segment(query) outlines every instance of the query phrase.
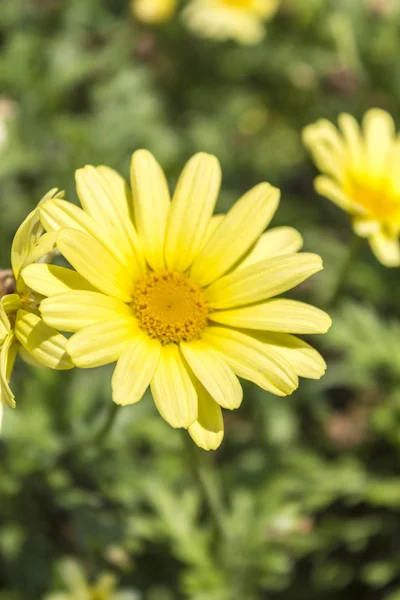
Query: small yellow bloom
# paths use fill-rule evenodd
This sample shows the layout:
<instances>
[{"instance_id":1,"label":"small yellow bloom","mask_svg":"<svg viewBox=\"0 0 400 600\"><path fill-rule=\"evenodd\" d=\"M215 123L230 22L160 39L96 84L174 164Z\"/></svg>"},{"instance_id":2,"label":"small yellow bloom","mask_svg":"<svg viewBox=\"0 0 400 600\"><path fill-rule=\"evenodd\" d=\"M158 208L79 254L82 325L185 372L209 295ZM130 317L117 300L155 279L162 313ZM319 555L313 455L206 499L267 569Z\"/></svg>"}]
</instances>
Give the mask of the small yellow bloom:
<instances>
[{"instance_id":1,"label":"small yellow bloom","mask_svg":"<svg viewBox=\"0 0 400 600\"><path fill-rule=\"evenodd\" d=\"M323 119L305 128L303 134L304 143L310 150L317 166L324 174L316 178L314 183L316 191L329 199L350 214L354 231L359 236L368 238L372 250L379 261L386 266L392 267L400 266L400 247L399 243L400 223L400 136L396 134L393 119L387 112L379 109L370 109L365 114L361 128L351 114L341 114L338 119L339 130L330 122Z\"/></svg>"},{"instance_id":2,"label":"small yellow bloom","mask_svg":"<svg viewBox=\"0 0 400 600\"><path fill-rule=\"evenodd\" d=\"M117 578L111 573L103 572L99 577L95 583L91 584L87 579L86 574L80 564L75 560L71 558L65 558L58 564L58 571L62 582L68 591L56 592L46 596L44 600L138 600L137 596L134 592L117 590Z\"/></svg>"},{"instance_id":3,"label":"small yellow bloom","mask_svg":"<svg viewBox=\"0 0 400 600\"><path fill-rule=\"evenodd\" d=\"M176 9L177 0L131 0L133 13L141 21L147 23L159 23L167 21L172 17Z\"/></svg>"},{"instance_id":4,"label":"small yellow bloom","mask_svg":"<svg viewBox=\"0 0 400 600\"><path fill-rule=\"evenodd\" d=\"M179 179L172 201L164 174L152 154L143 150L133 154L131 166L132 195L122 177L109 168L87 166L76 173L77 189L83 210L61 199L47 200L41 207L41 221L50 235L58 231L57 247L76 271L48 265L30 265L24 271L25 280L35 291L50 297L41 303L41 314L47 325L75 334L68 340L67 349L77 367L90 368L118 361L112 378L113 399L119 405L138 403L149 385L160 414L173 427L187 429L197 444L206 449L218 448L223 436L222 408L235 409L242 403L242 389L237 376L254 382L265 390L281 396L291 394L298 386L298 376L320 379L326 367L321 355L291 333L325 333L331 324L329 316L313 306L292 300L275 298L322 269L322 261L316 254L298 253L302 245L301 234L289 227L279 227L264 233L279 204L280 191L266 183L259 184L242 197L226 215L212 216L220 189L221 173L217 158L206 154L197 154L186 165Z\"/></svg>"},{"instance_id":5,"label":"small yellow bloom","mask_svg":"<svg viewBox=\"0 0 400 600\"><path fill-rule=\"evenodd\" d=\"M55 248L55 234L48 234L42 235L43 231L39 217L39 210L35 209L28 216L18 230L13 241L11 255L12 270L15 281L15 292L3 296L0 301L0 426L2 414L3 404L8 404L15 408L15 398L8 382L10 378L17 352L28 362L57 369L69 369L74 367L65 350L66 338L45 324L40 316L38 308L42 297L33 292L24 282L22 272L25 266L32 264L41 259ZM46 195L42 201L53 197L60 198L62 194L57 194L55 189Z\"/></svg>"},{"instance_id":6,"label":"small yellow bloom","mask_svg":"<svg viewBox=\"0 0 400 600\"><path fill-rule=\"evenodd\" d=\"M219 40L233 39L243 44L257 44L262 40L265 34L264 22L272 17L278 9L280 0L191 0L184 12L183 16L188 26L199 35Z\"/></svg>"}]
</instances>

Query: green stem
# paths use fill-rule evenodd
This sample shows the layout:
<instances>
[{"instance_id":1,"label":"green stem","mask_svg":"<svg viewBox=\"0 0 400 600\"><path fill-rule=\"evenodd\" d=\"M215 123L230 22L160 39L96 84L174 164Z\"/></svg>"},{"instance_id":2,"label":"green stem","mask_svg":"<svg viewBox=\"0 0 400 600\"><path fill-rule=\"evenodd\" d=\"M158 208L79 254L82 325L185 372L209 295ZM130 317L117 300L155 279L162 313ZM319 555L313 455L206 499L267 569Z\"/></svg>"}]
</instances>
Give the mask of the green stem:
<instances>
[{"instance_id":1,"label":"green stem","mask_svg":"<svg viewBox=\"0 0 400 600\"><path fill-rule=\"evenodd\" d=\"M98 429L97 429L87 437L76 439L69 445L61 456L61 460L64 460L78 454L80 450L89 446L97 446L102 445L107 435L111 429L115 421L118 411L119 406L112 402L107 410L105 418Z\"/></svg>"},{"instance_id":2,"label":"green stem","mask_svg":"<svg viewBox=\"0 0 400 600\"><path fill-rule=\"evenodd\" d=\"M88 442L92 444L100 445L105 439L112 428L118 413L119 406L113 402L111 402L105 419L98 431L94 434L93 438L89 439Z\"/></svg>"},{"instance_id":3,"label":"green stem","mask_svg":"<svg viewBox=\"0 0 400 600\"><path fill-rule=\"evenodd\" d=\"M348 251L347 255L341 268L339 274L337 281L333 289L333 291L326 305L330 308L334 307L337 302L346 283L351 270L353 264L359 252L361 245L362 239L354 233L353 239Z\"/></svg>"},{"instance_id":4,"label":"green stem","mask_svg":"<svg viewBox=\"0 0 400 600\"><path fill-rule=\"evenodd\" d=\"M218 533L225 534L225 530L224 511L221 499L220 490L220 482L209 456L205 456L205 452L198 449L189 437L186 431L183 430L185 448L192 475L199 488L209 512L215 528Z\"/></svg>"}]
</instances>

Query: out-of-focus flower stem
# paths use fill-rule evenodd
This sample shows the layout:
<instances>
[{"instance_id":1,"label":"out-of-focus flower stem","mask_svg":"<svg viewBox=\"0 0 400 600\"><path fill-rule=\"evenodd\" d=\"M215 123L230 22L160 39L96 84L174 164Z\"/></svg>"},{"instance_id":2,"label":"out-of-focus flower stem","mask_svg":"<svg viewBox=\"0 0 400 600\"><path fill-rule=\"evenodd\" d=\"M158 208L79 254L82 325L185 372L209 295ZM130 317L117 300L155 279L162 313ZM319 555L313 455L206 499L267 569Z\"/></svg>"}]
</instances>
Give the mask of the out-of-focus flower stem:
<instances>
[{"instance_id":1,"label":"out-of-focus flower stem","mask_svg":"<svg viewBox=\"0 0 400 600\"><path fill-rule=\"evenodd\" d=\"M89 441L91 444L101 445L104 440L113 427L116 417L118 413L119 405L112 402L109 407L103 423L101 425L99 429Z\"/></svg>"},{"instance_id":2,"label":"out-of-focus flower stem","mask_svg":"<svg viewBox=\"0 0 400 600\"><path fill-rule=\"evenodd\" d=\"M74 456L78 455L80 450L89 447L101 447L112 428L118 413L119 405L112 402L106 410L106 414L99 427L91 431L88 436L78 438L72 441L66 448L59 460L61 462Z\"/></svg>"},{"instance_id":3,"label":"out-of-focus flower stem","mask_svg":"<svg viewBox=\"0 0 400 600\"><path fill-rule=\"evenodd\" d=\"M217 533L221 534L225 534L226 528L224 516L224 509L222 504L220 483L216 470L212 461L212 456L208 455L197 447L192 441L185 430L183 430L184 446L187 457L187 461L190 467L192 475L197 484L204 501L207 507Z\"/></svg>"},{"instance_id":4,"label":"out-of-focus flower stem","mask_svg":"<svg viewBox=\"0 0 400 600\"><path fill-rule=\"evenodd\" d=\"M354 233L353 238L351 243L346 257L340 270L336 283L328 300L327 305L328 308L331 308L335 306L348 279L351 269L360 249L362 241L362 239Z\"/></svg>"}]
</instances>

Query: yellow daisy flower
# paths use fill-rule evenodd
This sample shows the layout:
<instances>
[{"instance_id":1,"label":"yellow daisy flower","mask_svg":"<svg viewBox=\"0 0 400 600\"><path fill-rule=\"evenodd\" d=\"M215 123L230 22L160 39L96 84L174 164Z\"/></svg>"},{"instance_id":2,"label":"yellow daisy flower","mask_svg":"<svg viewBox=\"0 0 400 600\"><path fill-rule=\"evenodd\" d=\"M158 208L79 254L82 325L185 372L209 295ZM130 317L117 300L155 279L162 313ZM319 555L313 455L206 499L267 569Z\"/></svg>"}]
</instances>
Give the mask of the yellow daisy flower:
<instances>
[{"instance_id":1,"label":"yellow daisy flower","mask_svg":"<svg viewBox=\"0 0 400 600\"><path fill-rule=\"evenodd\" d=\"M101 573L96 582L92 583L89 581L84 570L80 564L72 558L65 558L58 564L58 572L64 586L68 591L55 592L45 596L44 600L137 600L138 596L133 592L121 590L117 590L118 580L112 573L105 572Z\"/></svg>"},{"instance_id":2,"label":"yellow daisy flower","mask_svg":"<svg viewBox=\"0 0 400 600\"><path fill-rule=\"evenodd\" d=\"M279 0L192 0L182 14L188 26L199 35L219 40L233 39L242 44L257 44L262 40L265 34L264 22L272 17L278 9Z\"/></svg>"},{"instance_id":3,"label":"yellow daisy flower","mask_svg":"<svg viewBox=\"0 0 400 600\"><path fill-rule=\"evenodd\" d=\"M43 228L40 223L39 210L35 209L28 216L18 230L13 241L11 255L12 270L15 281L15 292L2 296L0 303L0 426L4 403L15 408L15 397L8 383L10 378L17 352L28 362L56 369L71 369L73 365L65 350L66 338L44 323L39 313L38 308L41 298L26 285L21 274L24 267L41 259L55 248L56 235L52 233L43 234ZM52 198L60 198L62 194L57 194L57 190L52 190L44 197L42 201Z\"/></svg>"},{"instance_id":4,"label":"yellow daisy flower","mask_svg":"<svg viewBox=\"0 0 400 600\"><path fill-rule=\"evenodd\" d=\"M372 250L379 261L386 266L393 267L400 265L400 247L399 243L400 225L400 181L399 177L400 155L400 136L396 134L393 119L387 112L379 109L370 109L365 114L361 128L351 114L341 114L338 118L339 130L328 120L322 119L304 129L303 136L304 142L311 152L317 166L324 174L316 178L314 183L316 191L329 199L350 214L354 231L358 235L368 239Z\"/></svg>"},{"instance_id":5,"label":"yellow daisy flower","mask_svg":"<svg viewBox=\"0 0 400 600\"><path fill-rule=\"evenodd\" d=\"M172 17L176 9L176 0L131 0L132 10L137 19L146 23L159 23L167 21Z\"/></svg>"},{"instance_id":6,"label":"yellow daisy flower","mask_svg":"<svg viewBox=\"0 0 400 600\"><path fill-rule=\"evenodd\" d=\"M216 157L201 153L194 156L184 168L171 201L166 179L159 165L149 152L142 150L133 155L131 166L132 196L122 176L108 168L87 166L76 173L77 191L84 210L60 199L47 200L41 207L42 223L48 232L58 232L57 247L76 271L50 265L30 265L24 271L25 281L38 292L51 297L41 302L41 314L46 323L67 332L77 332L68 340L67 349L77 367L90 368L118 361L112 379L113 400L119 405L138 403L149 385L158 411L174 428L187 428L196 443L205 449L218 448L223 436L222 408L235 409L242 403L242 389L237 376L254 382L264 389L280 396L291 394L298 387L298 377L321 378L326 364L315 350L291 333L325 333L331 322L329 315L307 304L275 297L300 283L323 268L320 256L298 252L303 244L300 234L290 227L279 227L263 233L278 207L280 192L267 183L261 183L244 195L226 215L212 216L220 189L221 173Z\"/></svg>"}]
</instances>

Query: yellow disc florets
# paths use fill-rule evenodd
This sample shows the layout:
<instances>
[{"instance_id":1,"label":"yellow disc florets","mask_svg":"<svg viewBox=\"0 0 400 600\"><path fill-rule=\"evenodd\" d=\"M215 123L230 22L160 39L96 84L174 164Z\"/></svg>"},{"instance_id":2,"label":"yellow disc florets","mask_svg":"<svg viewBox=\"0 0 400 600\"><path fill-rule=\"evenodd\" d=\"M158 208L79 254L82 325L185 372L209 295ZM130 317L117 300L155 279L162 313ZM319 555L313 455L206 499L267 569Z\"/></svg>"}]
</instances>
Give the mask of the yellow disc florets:
<instances>
[{"instance_id":1,"label":"yellow disc florets","mask_svg":"<svg viewBox=\"0 0 400 600\"><path fill-rule=\"evenodd\" d=\"M151 273L138 282L132 307L141 327L150 337L158 339L164 344L173 342L190 341L199 337L202 330L206 327L208 311L204 292L199 286L179 272L165 270L165 271Z\"/></svg>"}]
</instances>

